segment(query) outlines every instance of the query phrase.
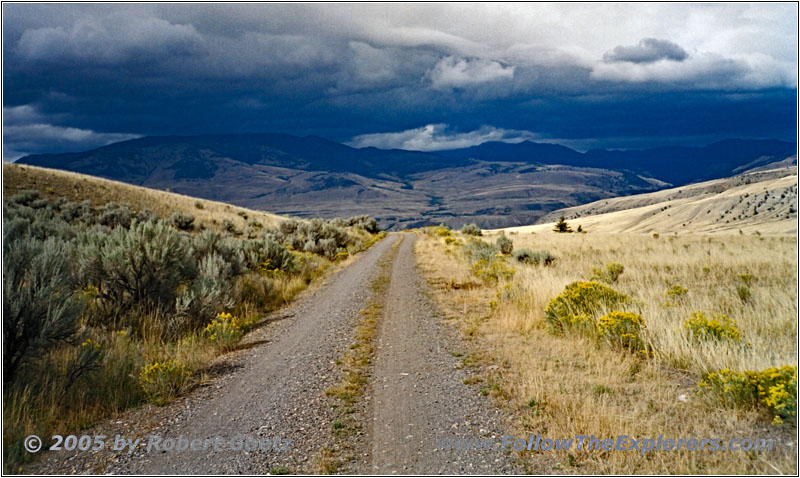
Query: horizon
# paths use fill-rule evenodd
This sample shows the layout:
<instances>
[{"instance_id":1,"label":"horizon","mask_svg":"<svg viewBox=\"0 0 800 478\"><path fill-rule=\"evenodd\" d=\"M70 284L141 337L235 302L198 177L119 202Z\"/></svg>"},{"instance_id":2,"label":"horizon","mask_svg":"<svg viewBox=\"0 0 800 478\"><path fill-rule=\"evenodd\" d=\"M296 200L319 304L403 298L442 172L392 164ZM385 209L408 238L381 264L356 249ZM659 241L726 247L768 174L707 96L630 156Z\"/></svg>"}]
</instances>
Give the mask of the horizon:
<instances>
[{"instance_id":1,"label":"horizon","mask_svg":"<svg viewBox=\"0 0 800 478\"><path fill-rule=\"evenodd\" d=\"M678 148L696 148L700 149L712 146L712 145L729 141L739 141L762 142L774 141L798 145L797 141L787 141L776 138L723 138L711 142L696 144L673 144L657 145L638 148L617 149L611 148L600 148L585 150L577 149L561 143L546 141L535 141L526 139L519 141L504 141L498 140L482 142L474 145L462 148L427 150L420 150L396 148L384 148L376 146L355 146L344 142L340 142L314 134L300 136L287 133L280 133L266 131L262 132L215 133L182 135L155 135L139 136L98 146L93 148L73 151L64 151L55 153L49 152L37 153L8 160L4 158L3 162L12 163L29 156L43 155L74 154L80 154L116 144L148 138L196 138L222 136L248 136L271 135L283 135L301 138L316 138L356 149L376 149L384 151L390 151L394 150L411 152L432 153L451 151L476 147L487 144L506 144L515 145L527 143L531 144L560 146L584 155L596 151L619 152L634 151L642 151L673 147Z\"/></svg>"},{"instance_id":2,"label":"horizon","mask_svg":"<svg viewBox=\"0 0 800 478\"><path fill-rule=\"evenodd\" d=\"M3 159L12 161L29 154L79 152L135 137L214 134L226 131L268 131L299 136L314 135L352 146L423 151L458 149L492 141L557 143L583 153L592 149L629 150L668 146L700 146L731 138L768 138L797 142L797 4L392 4L384 5L342 4L236 5L182 4L3 4L4 47Z\"/></svg>"}]
</instances>

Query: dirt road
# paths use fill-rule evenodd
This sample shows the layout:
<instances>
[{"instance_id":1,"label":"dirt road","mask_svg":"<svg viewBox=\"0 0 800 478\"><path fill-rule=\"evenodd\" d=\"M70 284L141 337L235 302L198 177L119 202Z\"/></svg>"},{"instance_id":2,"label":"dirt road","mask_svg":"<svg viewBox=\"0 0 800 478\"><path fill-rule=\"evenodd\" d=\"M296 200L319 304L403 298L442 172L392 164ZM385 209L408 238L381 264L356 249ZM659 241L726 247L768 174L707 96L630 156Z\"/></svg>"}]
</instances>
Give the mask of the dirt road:
<instances>
[{"instance_id":1,"label":"dirt road","mask_svg":"<svg viewBox=\"0 0 800 478\"><path fill-rule=\"evenodd\" d=\"M441 324L423 294L424 286L414 267L413 235L391 234L346 268L331 276L326 283L274 317L268 324L247 337L248 348L230 355L219 367L219 377L186 397L160 408L146 406L82 433L142 439L133 451L65 452L50 452L28 471L38 473L193 474L260 474L272 472L311 473L322 450L335 442L332 425L337 419L325 392L342 374L336 362L353 342L362 307L375 296L368 284L376 277L381 259L392 256L391 282L381 298L385 305L379 325L371 378L361 402L363 430L353 441L348 461L339 471L354 473L480 473L484 474L518 472L512 456L496 451L435 451L435 439L503 436L499 412L472 387L462 383L469 373L459 368L454 352L461 346L451 330ZM175 447L190 446L190 450L158 450L169 445L168 439L175 439Z\"/></svg>"}]
</instances>

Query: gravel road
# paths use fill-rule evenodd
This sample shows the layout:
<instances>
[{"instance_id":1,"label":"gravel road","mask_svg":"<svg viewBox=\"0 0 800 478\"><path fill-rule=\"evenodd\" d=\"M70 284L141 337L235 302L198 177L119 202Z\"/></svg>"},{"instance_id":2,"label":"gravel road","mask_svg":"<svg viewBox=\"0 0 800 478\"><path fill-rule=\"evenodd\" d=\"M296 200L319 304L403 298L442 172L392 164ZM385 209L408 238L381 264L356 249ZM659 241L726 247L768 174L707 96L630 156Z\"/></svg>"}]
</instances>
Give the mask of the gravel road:
<instances>
[{"instance_id":1,"label":"gravel road","mask_svg":"<svg viewBox=\"0 0 800 478\"><path fill-rule=\"evenodd\" d=\"M372 474L499 474L520 473L513 456L498 450L436 451L436 440L486 438L498 443L503 434L500 412L473 388L463 383L470 373L461 367L453 353L463 350L464 346L451 328L438 320L435 310L422 292L426 286L414 267L413 246L415 236L409 235L401 244L394 262L385 310L380 329L373 377L374 399L372 405L372 467L361 471Z\"/></svg>"},{"instance_id":2,"label":"gravel road","mask_svg":"<svg viewBox=\"0 0 800 478\"><path fill-rule=\"evenodd\" d=\"M244 349L225 356L217 362L218 377L165 407L145 405L80 433L142 439L133 452L124 451L49 452L24 472L40 474L108 473L117 474L263 474L280 470L295 473L313 473L321 450L336 441L331 426L337 417L324 391L339 380L342 373L336 363L352 342L362 308L373 298L369 282L378 275L380 259L392 255L392 244L401 241L391 266L391 281L383 299L385 307L379 326L371 382L360 406L364 429L352 443L353 463L340 471L370 474L519 473L512 456L498 451L435 451L435 438L502 436L500 412L473 388L462 383L469 373L450 352L463 347L453 330L441 323L423 293L425 285L414 268L413 235L391 234L315 290L303 295L298 302L272 316L265 326L248 335ZM166 451L147 446L154 435L164 440L156 446L164 448L170 438L190 449Z\"/></svg>"}]
</instances>

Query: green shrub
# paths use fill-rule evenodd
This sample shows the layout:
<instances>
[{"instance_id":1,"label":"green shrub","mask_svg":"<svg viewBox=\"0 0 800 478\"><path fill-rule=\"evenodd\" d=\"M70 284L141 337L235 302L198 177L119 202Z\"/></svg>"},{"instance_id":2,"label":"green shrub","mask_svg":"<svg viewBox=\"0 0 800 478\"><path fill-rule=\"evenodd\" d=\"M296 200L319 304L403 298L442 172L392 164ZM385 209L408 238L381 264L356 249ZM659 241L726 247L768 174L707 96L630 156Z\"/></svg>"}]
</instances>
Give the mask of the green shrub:
<instances>
[{"instance_id":1,"label":"green shrub","mask_svg":"<svg viewBox=\"0 0 800 478\"><path fill-rule=\"evenodd\" d=\"M599 319L596 324L597 332L600 337L619 347L623 347L635 352L647 353L640 336L640 331L645 325L643 318L638 314L629 312L613 311Z\"/></svg>"},{"instance_id":2,"label":"green shrub","mask_svg":"<svg viewBox=\"0 0 800 478\"><path fill-rule=\"evenodd\" d=\"M236 236L242 235L242 231L236 226L234 222L229 219L224 219L222 222L222 227L223 231L227 232Z\"/></svg>"},{"instance_id":3,"label":"green shrub","mask_svg":"<svg viewBox=\"0 0 800 478\"><path fill-rule=\"evenodd\" d=\"M139 381L140 385L150 401L157 405L162 405L167 403L188 389L191 383L191 373L185 369L184 365L175 359L162 362L155 362L145 366L140 370L139 377Z\"/></svg>"},{"instance_id":4,"label":"green shrub","mask_svg":"<svg viewBox=\"0 0 800 478\"><path fill-rule=\"evenodd\" d=\"M134 217L130 208L126 205L120 205L113 202L110 202L98 208L97 209L98 216L97 223L112 228L121 227L126 229L129 228Z\"/></svg>"},{"instance_id":5,"label":"green shrub","mask_svg":"<svg viewBox=\"0 0 800 478\"><path fill-rule=\"evenodd\" d=\"M177 228L181 230L187 231L191 231L194 229L194 225L195 217L190 214L185 214L181 211L177 211L172 214L170 219L172 224Z\"/></svg>"},{"instance_id":6,"label":"green shrub","mask_svg":"<svg viewBox=\"0 0 800 478\"><path fill-rule=\"evenodd\" d=\"M545 310L545 320L550 332L558 334L573 329L576 323L581 324L586 321L576 319L576 317L585 316L591 319L590 323L594 324L593 320L601 311L614 309L631 303L631 299L627 296L616 291L607 285L596 282L573 282L566 287L564 291L549 302Z\"/></svg>"},{"instance_id":7,"label":"green shrub","mask_svg":"<svg viewBox=\"0 0 800 478\"><path fill-rule=\"evenodd\" d=\"M83 306L74 294L67 245L54 237L43 241L31 238L27 240L10 240L3 238L3 383L11 381L22 366L34 363L53 347L75 339L78 322Z\"/></svg>"},{"instance_id":8,"label":"green shrub","mask_svg":"<svg viewBox=\"0 0 800 478\"><path fill-rule=\"evenodd\" d=\"M460 231L462 234L476 236L482 236L482 231L476 224L473 223L469 224L463 225Z\"/></svg>"},{"instance_id":9,"label":"green shrub","mask_svg":"<svg viewBox=\"0 0 800 478\"><path fill-rule=\"evenodd\" d=\"M692 316L683 323L683 328L687 330L693 338L700 340L710 340L739 342L743 339L740 331L736 326L727 316L719 314L709 319L703 312L697 311L692 314Z\"/></svg>"},{"instance_id":10,"label":"green shrub","mask_svg":"<svg viewBox=\"0 0 800 478\"><path fill-rule=\"evenodd\" d=\"M671 299L678 299L686 296L689 290L679 285L671 285L666 292L667 297Z\"/></svg>"},{"instance_id":11,"label":"green shrub","mask_svg":"<svg viewBox=\"0 0 800 478\"><path fill-rule=\"evenodd\" d=\"M472 271L474 275L485 282L493 284L498 282L500 279L508 280L512 278L515 271L506 262L504 258L494 257L490 260L484 259L480 259L472 264Z\"/></svg>"},{"instance_id":12,"label":"green shrub","mask_svg":"<svg viewBox=\"0 0 800 478\"><path fill-rule=\"evenodd\" d=\"M774 423L778 424L789 418L795 418L797 414L797 366L786 366L769 368L760 372L752 371L737 372L726 369L705 375L698 384L698 392L724 405L739 405L760 406L765 408L771 413Z\"/></svg>"},{"instance_id":13,"label":"green shrub","mask_svg":"<svg viewBox=\"0 0 800 478\"><path fill-rule=\"evenodd\" d=\"M513 242L509 239L503 234L498 237L496 241L496 245L500 252L505 255L510 255L513 251Z\"/></svg>"},{"instance_id":14,"label":"green shrub","mask_svg":"<svg viewBox=\"0 0 800 478\"><path fill-rule=\"evenodd\" d=\"M244 330L242 324L239 319L228 313L220 313L204 330L204 336L216 346L220 351L228 351L234 349L241 340L244 335Z\"/></svg>"},{"instance_id":15,"label":"green shrub","mask_svg":"<svg viewBox=\"0 0 800 478\"><path fill-rule=\"evenodd\" d=\"M748 302L752 296L752 291L748 286L739 284L737 287L737 295L742 302Z\"/></svg>"},{"instance_id":16,"label":"green shrub","mask_svg":"<svg viewBox=\"0 0 800 478\"><path fill-rule=\"evenodd\" d=\"M528 249L521 249L514 252L514 258L519 262L523 264L536 265L542 264L543 265L548 266L554 263L556 259L549 251L532 251Z\"/></svg>"},{"instance_id":17,"label":"green shrub","mask_svg":"<svg viewBox=\"0 0 800 478\"><path fill-rule=\"evenodd\" d=\"M598 281L610 284L616 282L624 270L624 265L617 263L610 263L605 266L605 269L593 268L593 272L589 279L591 281Z\"/></svg>"},{"instance_id":18,"label":"green shrub","mask_svg":"<svg viewBox=\"0 0 800 478\"><path fill-rule=\"evenodd\" d=\"M467 261L471 264L480 260L485 260L490 261L494 259L498 251L493 245L478 239L472 239L462 247L462 251Z\"/></svg>"},{"instance_id":19,"label":"green shrub","mask_svg":"<svg viewBox=\"0 0 800 478\"><path fill-rule=\"evenodd\" d=\"M99 291L99 299L109 307L109 311L115 315L139 306L141 310L165 310L176 302L176 290L181 283L193 279L196 273L195 263L191 256L191 238L180 233L164 221L153 221L142 223L134 221L129 230L117 228L108 234L90 232L79 236L78 259L78 275L82 286L93 286Z\"/></svg>"}]
</instances>

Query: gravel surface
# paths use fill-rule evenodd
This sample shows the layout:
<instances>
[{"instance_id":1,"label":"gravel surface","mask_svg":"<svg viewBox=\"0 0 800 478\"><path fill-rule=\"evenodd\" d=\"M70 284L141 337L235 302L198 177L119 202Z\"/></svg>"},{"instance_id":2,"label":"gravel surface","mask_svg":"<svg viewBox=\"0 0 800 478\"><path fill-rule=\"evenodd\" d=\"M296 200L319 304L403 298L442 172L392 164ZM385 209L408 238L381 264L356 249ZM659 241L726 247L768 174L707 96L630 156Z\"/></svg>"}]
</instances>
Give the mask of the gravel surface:
<instances>
[{"instance_id":1,"label":"gravel surface","mask_svg":"<svg viewBox=\"0 0 800 478\"><path fill-rule=\"evenodd\" d=\"M452 327L443 324L423 292L427 286L414 268L413 234L391 234L314 290L304 294L296 303L268 317L266 325L247 335L243 349L220 357L213 365L213 380L163 408L147 405L128 411L78 434L107 435L111 444L115 435L141 441L133 453L111 450L109 445L102 451L47 452L40 461L29 466L24 472L39 474L263 474L280 469L296 474L318 472L315 463L323 449L339 442L330 427L338 417L324 391L341 379L341 368L335 364L354 340L354 329L362 319L359 313L373 297L369 285L379 273L381 258L392 255L392 245L401 240L391 265L391 282L381 301L386 304L379 325L370 384L356 408L364 427L351 441L348 453L353 460L339 472L373 474L492 474L521 473L512 454L496 450L435 451L435 439L490 438L497 440L503 435L500 411L474 388L462 382L471 375L451 353L465 349ZM171 438L179 445L181 436L188 450L163 451L147 445L154 435L161 438L160 448Z\"/></svg>"},{"instance_id":2,"label":"gravel surface","mask_svg":"<svg viewBox=\"0 0 800 478\"><path fill-rule=\"evenodd\" d=\"M436 439L486 438L498 443L503 435L500 411L474 388L464 384L469 375L452 352L463 350L464 345L453 329L440 321L436 312L422 292L427 286L414 268L413 243L416 237L409 234L401 244L394 262L384 315L381 320L374 370L371 435L372 443L372 465L361 472L373 474L505 474L521 472L512 453L496 450L436 451Z\"/></svg>"}]
</instances>

